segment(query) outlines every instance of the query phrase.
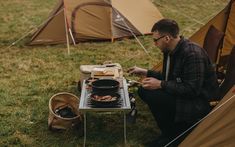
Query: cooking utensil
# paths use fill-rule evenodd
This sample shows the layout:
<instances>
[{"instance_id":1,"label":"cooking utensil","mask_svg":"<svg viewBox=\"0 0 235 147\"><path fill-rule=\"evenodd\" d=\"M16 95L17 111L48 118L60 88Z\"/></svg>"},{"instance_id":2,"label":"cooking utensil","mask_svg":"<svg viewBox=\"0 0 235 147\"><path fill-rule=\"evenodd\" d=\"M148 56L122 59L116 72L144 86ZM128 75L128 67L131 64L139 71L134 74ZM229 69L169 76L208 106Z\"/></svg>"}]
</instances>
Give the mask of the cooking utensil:
<instances>
[{"instance_id":1,"label":"cooking utensil","mask_svg":"<svg viewBox=\"0 0 235 147\"><path fill-rule=\"evenodd\" d=\"M90 99L91 99L91 103L96 107L112 107L116 106L120 97L121 96L117 93L103 92L99 92L91 94Z\"/></svg>"},{"instance_id":2,"label":"cooking utensil","mask_svg":"<svg viewBox=\"0 0 235 147\"><path fill-rule=\"evenodd\" d=\"M117 92L119 89L120 84L117 80L111 79L99 79L91 83L92 91L92 93L99 92Z\"/></svg>"},{"instance_id":3,"label":"cooking utensil","mask_svg":"<svg viewBox=\"0 0 235 147\"><path fill-rule=\"evenodd\" d=\"M128 79L127 81L128 87L138 87L142 85L142 83L134 80L130 80Z\"/></svg>"}]
</instances>

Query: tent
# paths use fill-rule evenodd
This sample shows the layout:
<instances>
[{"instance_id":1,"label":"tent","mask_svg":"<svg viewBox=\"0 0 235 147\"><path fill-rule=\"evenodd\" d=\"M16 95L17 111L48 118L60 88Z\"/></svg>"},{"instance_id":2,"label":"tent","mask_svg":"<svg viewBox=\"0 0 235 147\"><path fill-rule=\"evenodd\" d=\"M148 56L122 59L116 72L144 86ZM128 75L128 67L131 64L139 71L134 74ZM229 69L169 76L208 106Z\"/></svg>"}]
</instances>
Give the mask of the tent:
<instances>
[{"instance_id":1,"label":"tent","mask_svg":"<svg viewBox=\"0 0 235 147\"><path fill-rule=\"evenodd\" d=\"M197 43L202 46L203 46L203 42L206 34L210 25L212 25L216 27L219 30L225 33L225 36L223 41L222 48L221 56L225 56L230 54L232 48L235 43L235 0L231 0L227 6L213 18L206 24L200 28L197 32L190 37L190 41L191 40Z\"/></svg>"},{"instance_id":2,"label":"tent","mask_svg":"<svg viewBox=\"0 0 235 147\"><path fill-rule=\"evenodd\" d=\"M234 116L235 110L235 86L233 86L220 102L212 111L191 133L179 146L180 147L217 147L215 146L224 147L234 147L235 145L235 114Z\"/></svg>"},{"instance_id":3,"label":"tent","mask_svg":"<svg viewBox=\"0 0 235 147\"><path fill-rule=\"evenodd\" d=\"M235 146L235 115L234 116L235 110L235 85L229 91L210 113L210 114L205 117L200 123L185 139L178 147L197 147L201 146L204 147L225 146L229 147ZM225 36L223 40L221 52L221 59L228 56L233 54L232 50L235 43L235 0L230 0L229 4L220 12L206 24L202 27L194 34L189 39L195 42L202 46L203 46L205 36L210 26L212 25L222 32L224 32ZM233 55L230 57L234 59ZM231 64L228 68L232 66Z\"/></svg>"},{"instance_id":4,"label":"tent","mask_svg":"<svg viewBox=\"0 0 235 147\"><path fill-rule=\"evenodd\" d=\"M148 0L60 0L57 5L51 13L48 19L34 34L30 42L30 45L43 44L55 44L68 42L70 43L74 43L86 41L91 41L108 40L112 41L116 39L136 35L140 35L147 34L151 33L151 28L155 22L162 18L162 16L158 9Z\"/></svg>"}]
</instances>

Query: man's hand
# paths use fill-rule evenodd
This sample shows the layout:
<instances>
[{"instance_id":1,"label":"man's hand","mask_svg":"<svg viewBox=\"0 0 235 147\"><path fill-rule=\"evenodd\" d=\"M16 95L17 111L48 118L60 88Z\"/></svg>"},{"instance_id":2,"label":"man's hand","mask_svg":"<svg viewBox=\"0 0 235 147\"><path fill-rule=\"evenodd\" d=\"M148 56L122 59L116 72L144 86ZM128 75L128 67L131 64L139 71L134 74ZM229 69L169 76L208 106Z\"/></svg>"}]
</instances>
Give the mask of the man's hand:
<instances>
[{"instance_id":1,"label":"man's hand","mask_svg":"<svg viewBox=\"0 0 235 147\"><path fill-rule=\"evenodd\" d=\"M161 80L159 80L155 78L151 77L146 77L148 78L144 78L142 81L142 86L143 88L151 90L156 89L160 89L161 87Z\"/></svg>"},{"instance_id":2,"label":"man's hand","mask_svg":"<svg viewBox=\"0 0 235 147\"><path fill-rule=\"evenodd\" d=\"M127 72L130 74L142 75L146 76L147 74L147 69L145 69L138 67L134 66L134 67L129 68Z\"/></svg>"}]
</instances>

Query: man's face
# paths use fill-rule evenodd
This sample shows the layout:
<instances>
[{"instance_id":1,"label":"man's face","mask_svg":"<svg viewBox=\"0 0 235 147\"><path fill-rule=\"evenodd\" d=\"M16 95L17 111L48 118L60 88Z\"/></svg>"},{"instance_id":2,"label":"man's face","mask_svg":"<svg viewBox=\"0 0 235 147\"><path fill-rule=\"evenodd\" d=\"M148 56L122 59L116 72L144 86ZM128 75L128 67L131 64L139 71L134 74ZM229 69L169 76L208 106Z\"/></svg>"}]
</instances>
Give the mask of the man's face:
<instances>
[{"instance_id":1,"label":"man's face","mask_svg":"<svg viewBox=\"0 0 235 147\"><path fill-rule=\"evenodd\" d=\"M153 32L153 39L155 46L156 46L163 52L165 52L167 49L167 43L166 38L165 40L166 35L161 35L157 32Z\"/></svg>"}]
</instances>

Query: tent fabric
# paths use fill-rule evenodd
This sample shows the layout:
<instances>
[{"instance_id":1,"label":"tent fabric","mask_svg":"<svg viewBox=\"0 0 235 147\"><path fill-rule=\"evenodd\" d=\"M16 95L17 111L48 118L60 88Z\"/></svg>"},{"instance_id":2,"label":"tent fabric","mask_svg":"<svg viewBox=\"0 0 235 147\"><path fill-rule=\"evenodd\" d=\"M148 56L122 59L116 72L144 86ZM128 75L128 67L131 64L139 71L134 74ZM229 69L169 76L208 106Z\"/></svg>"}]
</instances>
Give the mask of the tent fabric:
<instances>
[{"instance_id":1,"label":"tent fabric","mask_svg":"<svg viewBox=\"0 0 235 147\"><path fill-rule=\"evenodd\" d=\"M120 38L126 36L132 36L132 32L131 34L130 29L134 34L139 35L141 35L141 32L140 32L122 15L119 13L118 15L117 11L114 10L112 15L114 22L113 20L112 30L113 38ZM121 19L124 19L125 23L126 24L123 24L123 20Z\"/></svg>"},{"instance_id":2,"label":"tent fabric","mask_svg":"<svg viewBox=\"0 0 235 147\"><path fill-rule=\"evenodd\" d=\"M229 15L230 13L227 23L227 27L225 32L226 36L225 34L224 47L225 49L229 49L224 52L228 54L232 50L228 50L231 49L234 44L235 46L235 1L233 1L233 4L232 2L230 11Z\"/></svg>"},{"instance_id":3,"label":"tent fabric","mask_svg":"<svg viewBox=\"0 0 235 147\"><path fill-rule=\"evenodd\" d=\"M199 147L197 146L204 147L209 147L222 146L231 147L235 146L235 140L234 142L235 134L235 114L234 116L235 110L235 86L233 86L216 107L211 111L214 113L210 113L191 133L179 146L182 147ZM232 63L234 60L234 56L235 50L233 47L235 44L235 0L230 0L229 4L220 12L206 24L200 28L197 32L190 37L190 40L195 42L202 46L204 42L206 34L208 31L209 27L213 25L217 29L225 34L223 41L221 52L221 56L220 58L219 65L221 63L229 57L227 67L226 78L220 89L225 92L234 84L234 73L233 69L234 63ZM221 93L222 96L226 93Z\"/></svg>"},{"instance_id":4,"label":"tent fabric","mask_svg":"<svg viewBox=\"0 0 235 147\"><path fill-rule=\"evenodd\" d=\"M31 39L30 43L31 45L31 41L35 39L35 38L37 39L37 43L40 44L44 42L49 42L53 41L52 38L56 38L56 43L63 43L66 38L65 29L64 18L64 14L62 10L63 10L62 8L63 4L61 0L57 3L57 4L55 8L50 14L48 19L34 34ZM62 24L60 26L54 27L58 24ZM55 31L55 29L57 30L59 31Z\"/></svg>"},{"instance_id":5,"label":"tent fabric","mask_svg":"<svg viewBox=\"0 0 235 147\"><path fill-rule=\"evenodd\" d=\"M112 3L113 7L115 7L121 14L125 14L125 17L131 22L129 23L135 24L135 27L143 34L150 33L153 25L156 21L153 21L153 18L155 18L155 20L157 20L162 17L161 13L157 10L155 6L148 0L113 0Z\"/></svg>"},{"instance_id":6,"label":"tent fabric","mask_svg":"<svg viewBox=\"0 0 235 147\"><path fill-rule=\"evenodd\" d=\"M226 75L225 73L225 78L220 87L219 98L222 98L232 87L235 83L235 67L234 69L235 61L235 44L234 47L233 47L230 55L229 58L227 66Z\"/></svg>"},{"instance_id":7,"label":"tent fabric","mask_svg":"<svg viewBox=\"0 0 235 147\"><path fill-rule=\"evenodd\" d=\"M234 116L235 110L235 86L233 86L220 102L212 111L212 113L195 128L192 132L179 146L180 147L217 147L215 146L224 147L231 147L235 146L235 139L234 141L235 135L235 114ZM213 113L213 110L217 110L215 111Z\"/></svg>"},{"instance_id":8,"label":"tent fabric","mask_svg":"<svg viewBox=\"0 0 235 147\"><path fill-rule=\"evenodd\" d=\"M207 32L210 26L212 25L216 27L219 30L225 33L225 36L223 41L222 50L221 56L225 56L230 54L232 48L235 43L235 4L235 0L231 0L227 6L213 18L206 24L203 26L195 33L190 37L190 40L195 42L202 46Z\"/></svg>"},{"instance_id":9,"label":"tent fabric","mask_svg":"<svg viewBox=\"0 0 235 147\"><path fill-rule=\"evenodd\" d=\"M86 39L93 39L98 38L107 39L112 37L111 33L111 29L107 29L107 28L111 28L111 20L110 22L111 16L110 17L111 12L110 5L99 5L98 3L94 4L96 3L92 4L84 5L80 7L76 7L72 14L72 18L71 23L72 21L72 25L71 27L75 38L78 39L80 38L85 40ZM90 13L89 10L92 10Z\"/></svg>"},{"instance_id":10,"label":"tent fabric","mask_svg":"<svg viewBox=\"0 0 235 147\"><path fill-rule=\"evenodd\" d=\"M91 41L100 40L112 40L125 37L136 35L151 34L151 29L154 23L162 18L162 16L158 9L148 0L72 0L60 0L50 15L48 21L41 27L35 32L30 42L31 45L40 44L49 44L66 43L66 29L71 30L68 36L71 44L72 37L74 37L75 42Z\"/></svg>"},{"instance_id":11,"label":"tent fabric","mask_svg":"<svg viewBox=\"0 0 235 147\"><path fill-rule=\"evenodd\" d=\"M218 30L217 30L212 24L209 28L204 40L203 48L205 49L208 54L208 55L214 65L217 62L218 52L221 46L223 38L224 38L224 33Z\"/></svg>"}]
</instances>

